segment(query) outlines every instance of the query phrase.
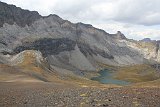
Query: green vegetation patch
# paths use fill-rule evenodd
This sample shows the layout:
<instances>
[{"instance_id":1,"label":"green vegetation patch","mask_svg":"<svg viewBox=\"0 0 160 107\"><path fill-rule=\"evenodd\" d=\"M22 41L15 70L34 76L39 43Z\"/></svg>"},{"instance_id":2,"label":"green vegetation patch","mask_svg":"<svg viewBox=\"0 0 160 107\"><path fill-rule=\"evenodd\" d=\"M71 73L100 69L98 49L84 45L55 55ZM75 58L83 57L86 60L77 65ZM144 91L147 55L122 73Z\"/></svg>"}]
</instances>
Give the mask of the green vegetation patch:
<instances>
[{"instance_id":1,"label":"green vegetation patch","mask_svg":"<svg viewBox=\"0 0 160 107\"><path fill-rule=\"evenodd\" d=\"M152 81L158 79L159 77L157 76L156 69L152 67L149 65L132 65L134 66L130 66L122 67L116 70L118 71L115 73L114 78L121 80L123 80L136 83L139 82L143 82Z\"/></svg>"}]
</instances>

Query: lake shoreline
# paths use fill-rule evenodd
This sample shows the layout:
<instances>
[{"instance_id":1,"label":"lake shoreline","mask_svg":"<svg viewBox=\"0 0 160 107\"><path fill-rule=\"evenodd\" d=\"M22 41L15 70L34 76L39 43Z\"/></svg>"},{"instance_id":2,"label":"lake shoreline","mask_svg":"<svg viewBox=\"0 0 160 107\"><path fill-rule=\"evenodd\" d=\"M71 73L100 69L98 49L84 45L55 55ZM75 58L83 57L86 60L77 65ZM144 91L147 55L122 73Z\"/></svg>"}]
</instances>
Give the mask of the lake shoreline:
<instances>
[{"instance_id":1,"label":"lake shoreline","mask_svg":"<svg viewBox=\"0 0 160 107\"><path fill-rule=\"evenodd\" d=\"M96 77L92 77L91 80L97 81L103 84L111 84L122 85L122 86L126 85L130 85L131 83L127 81L115 79L114 76L114 72L110 70L106 69L105 69L103 70L102 70L98 72L100 75Z\"/></svg>"}]
</instances>

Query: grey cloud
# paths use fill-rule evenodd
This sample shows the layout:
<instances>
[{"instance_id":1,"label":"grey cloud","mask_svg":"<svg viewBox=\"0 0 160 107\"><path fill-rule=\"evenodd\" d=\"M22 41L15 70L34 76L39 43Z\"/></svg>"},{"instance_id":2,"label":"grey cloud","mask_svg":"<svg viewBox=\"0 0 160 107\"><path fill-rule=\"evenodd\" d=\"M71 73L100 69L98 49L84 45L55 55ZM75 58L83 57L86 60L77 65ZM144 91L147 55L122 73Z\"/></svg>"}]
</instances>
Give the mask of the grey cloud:
<instances>
[{"instance_id":1,"label":"grey cloud","mask_svg":"<svg viewBox=\"0 0 160 107\"><path fill-rule=\"evenodd\" d=\"M160 0L111 0L106 1L104 0L82 0L80 1L75 1L65 5L63 3L59 2L58 1L58 5L53 8L54 9L58 11L56 12L62 15L65 14L65 17L75 17L83 21L88 20L92 21L91 20L95 21L97 20L101 20L105 21L112 20L120 22L124 22L128 23L146 25L159 25L160 23ZM61 0L63 1L65 0Z\"/></svg>"},{"instance_id":2,"label":"grey cloud","mask_svg":"<svg viewBox=\"0 0 160 107\"><path fill-rule=\"evenodd\" d=\"M160 1L158 0L120 0L119 4L117 6L118 10L119 10L117 15L113 19L117 21L127 22L130 23L146 25L159 25L160 23L160 10L159 12L160 8ZM126 1L128 2L123 2Z\"/></svg>"},{"instance_id":3,"label":"grey cloud","mask_svg":"<svg viewBox=\"0 0 160 107\"><path fill-rule=\"evenodd\" d=\"M109 20L113 20L119 22L123 22L135 24L148 25L159 25L160 23L160 0L44 0L11 0L1 0L8 3L13 3L16 5L22 5L22 7L34 10L34 9L38 11L42 14L57 14L65 18L70 19L75 19L82 21L90 21L103 20L104 22Z\"/></svg>"}]
</instances>

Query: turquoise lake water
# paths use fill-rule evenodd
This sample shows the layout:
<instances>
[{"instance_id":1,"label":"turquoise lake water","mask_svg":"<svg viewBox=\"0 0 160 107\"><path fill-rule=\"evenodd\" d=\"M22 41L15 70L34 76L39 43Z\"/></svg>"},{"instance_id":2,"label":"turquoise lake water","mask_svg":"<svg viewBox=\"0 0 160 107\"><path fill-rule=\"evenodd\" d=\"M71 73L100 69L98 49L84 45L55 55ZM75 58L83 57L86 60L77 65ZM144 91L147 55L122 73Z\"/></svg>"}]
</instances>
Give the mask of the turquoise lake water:
<instances>
[{"instance_id":1,"label":"turquoise lake water","mask_svg":"<svg viewBox=\"0 0 160 107\"><path fill-rule=\"evenodd\" d=\"M100 76L91 78L91 80L99 81L101 83L106 84L110 84L123 85L129 85L130 83L126 81L114 79L113 77L113 73L110 71L106 69L105 69L103 70L102 70L99 72Z\"/></svg>"}]
</instances>

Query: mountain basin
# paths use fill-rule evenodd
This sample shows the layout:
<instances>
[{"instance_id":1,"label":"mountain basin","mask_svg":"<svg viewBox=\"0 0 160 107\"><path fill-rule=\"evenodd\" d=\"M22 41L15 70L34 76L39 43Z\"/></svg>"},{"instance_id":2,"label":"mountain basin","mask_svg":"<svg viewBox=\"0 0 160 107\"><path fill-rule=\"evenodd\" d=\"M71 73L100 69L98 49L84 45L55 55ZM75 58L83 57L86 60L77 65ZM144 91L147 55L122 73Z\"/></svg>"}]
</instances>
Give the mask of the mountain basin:
<instances>
[{"instance_id":1,"label":"mountain basin","mask_svg":"<svg viewBox=\"0 0 160 107\"><path fill-rule=\"evenodd\" d=\"M105 70L102 70L99 72L100 76L91 78L91 80L94 80L104 84L110 84L123 85L128 85L132 83L122 80L118 80L113 78L114 73L107 69L103 69Z\"/></svg>"}]
</instances>

